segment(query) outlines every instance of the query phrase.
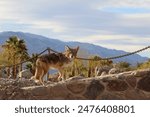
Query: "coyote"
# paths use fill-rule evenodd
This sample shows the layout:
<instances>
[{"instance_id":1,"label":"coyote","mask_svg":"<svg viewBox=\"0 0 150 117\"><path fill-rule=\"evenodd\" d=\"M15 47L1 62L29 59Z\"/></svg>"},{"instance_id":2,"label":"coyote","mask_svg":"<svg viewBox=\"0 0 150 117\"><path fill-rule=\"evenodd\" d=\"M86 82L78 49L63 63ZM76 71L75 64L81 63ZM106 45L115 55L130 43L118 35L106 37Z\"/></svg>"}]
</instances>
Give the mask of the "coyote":
<instances>
[{"instance_id":1,"label":"coyote","mask_svg":"<svg viewBox=\"0 0 150 117\"><path fill-rule=\"evenodd\" d=\"M62 71L64 67L68 65L72 62L74 58L76 58L78 50L79 50L79 46L75 48L71 48L67 46L65 46L65 51L62 53L51 53L40 56L36 61L35 75L30 79L35 79L36 81L37 83L37 81L44 85L43 80L44 75L48 72L49 69L57 69L59 72L58 80L60 80L62 77Z\"/></svg>"}]
</instances>

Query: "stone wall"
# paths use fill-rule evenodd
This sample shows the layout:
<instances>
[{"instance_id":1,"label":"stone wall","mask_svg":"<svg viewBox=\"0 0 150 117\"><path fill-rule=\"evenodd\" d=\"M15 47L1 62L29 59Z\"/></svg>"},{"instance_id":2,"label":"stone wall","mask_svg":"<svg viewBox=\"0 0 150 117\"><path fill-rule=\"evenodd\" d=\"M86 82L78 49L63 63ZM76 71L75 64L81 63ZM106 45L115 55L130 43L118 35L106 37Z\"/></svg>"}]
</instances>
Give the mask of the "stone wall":
<instances>
[{"instance_id":1,"label":"stone wall","mask_svg":"<svg viewBox=\"0 0 150 117\"><path fill-rule=\"evenodd\" d=\"M150 99L150 69L144 69L146 70L133 71L125 72L117 74L103 76L91 78L86 78L78 76L70 78L65 81L55 82L47 82L45 86L41 86L36 84L32 81L28 80L20 80L4 79L0 78L0 99L23 99L27 100L32 99L36 100L39 99L55 99L72 100L76 100L80 99L80 100L84 99L93 100L97 99L100 100L105 100L132 99Z\"/></svg>"}]
</instances>

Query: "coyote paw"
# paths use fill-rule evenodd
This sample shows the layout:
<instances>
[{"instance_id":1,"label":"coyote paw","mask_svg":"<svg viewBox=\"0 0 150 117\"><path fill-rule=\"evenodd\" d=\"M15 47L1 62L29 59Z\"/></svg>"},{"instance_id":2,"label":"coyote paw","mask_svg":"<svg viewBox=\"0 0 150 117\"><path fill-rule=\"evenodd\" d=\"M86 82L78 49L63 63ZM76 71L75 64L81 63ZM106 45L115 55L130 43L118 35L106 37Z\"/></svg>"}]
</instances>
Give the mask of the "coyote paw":
<instances>
[{"instance_id":1,"label":"coyote paw","mask_svg":"<svg viewBox=\"0 0 150 117\"><path fill-rule=\"evenodd\" d=\"M66 80L62 77L63 78L58 78L58 81L64 81Z\"/></svg>"},{"instance_id":2,"label":"coyote paw","mask_svg":"<svg viewBox=\"0 0 150 117\"><path fill-rule=\"evenodd\" d=\"M34 80L35 78L33 75L30 79L30 80Z\"/></svg>"},{"instance_id":3,"label":"coyote paw","mask_svg":"<svg viewBox=\"0 0 150 117\"><path fill-rule=\"evenodd\" d=\"M40 81L36 79L35 80L34 79L35 83L40 83Z\"/></svg>"}]
</instances>

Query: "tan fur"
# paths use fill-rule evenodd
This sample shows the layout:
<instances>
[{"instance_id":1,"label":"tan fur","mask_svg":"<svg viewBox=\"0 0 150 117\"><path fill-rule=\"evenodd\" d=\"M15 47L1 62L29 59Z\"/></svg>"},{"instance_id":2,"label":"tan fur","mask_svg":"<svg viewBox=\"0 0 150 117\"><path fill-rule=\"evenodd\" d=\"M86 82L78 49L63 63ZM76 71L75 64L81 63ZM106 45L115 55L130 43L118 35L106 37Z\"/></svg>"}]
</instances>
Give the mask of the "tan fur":
<instances>
[{"instance_id":1,"label":"tan fur","mask_svg":"<svg viewBox=\"0 0 150 117\"><path fill-rule=\"evenodd\" d=\"M44 75L47 73L49 69L54 69L52 68L59 70L59 75L58 79L59 81L61 77L62 79L62 70L66 65L71 63L73 59L77 56L77 54L79 47L75 48L71 48L67 46L65 46L65 52L61 53L52 53L43 55L38 58L36 62L36 69L35 74L32 78L41 83L44 85L43 80Z\"/></svg>"}]
</instances>

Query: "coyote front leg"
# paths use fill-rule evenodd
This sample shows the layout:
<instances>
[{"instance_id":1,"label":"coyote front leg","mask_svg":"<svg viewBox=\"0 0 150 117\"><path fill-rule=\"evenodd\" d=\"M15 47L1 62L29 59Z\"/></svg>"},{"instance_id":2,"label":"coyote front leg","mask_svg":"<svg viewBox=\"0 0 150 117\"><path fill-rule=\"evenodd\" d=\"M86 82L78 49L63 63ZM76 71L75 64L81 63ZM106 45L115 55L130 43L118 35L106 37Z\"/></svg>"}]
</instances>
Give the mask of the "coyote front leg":
<instances>
[{"instance_id":1,"label":"coyote front leg","mask_svg":"<svg viewBox=\"0 0 150 117\"><path fill-rule=\"evenodd\" d=\"M60 79L64 80L63 75L63 74L62 70L59 70L59 72L58 81L62 80Z\"/></svg>"}]
</instances>

